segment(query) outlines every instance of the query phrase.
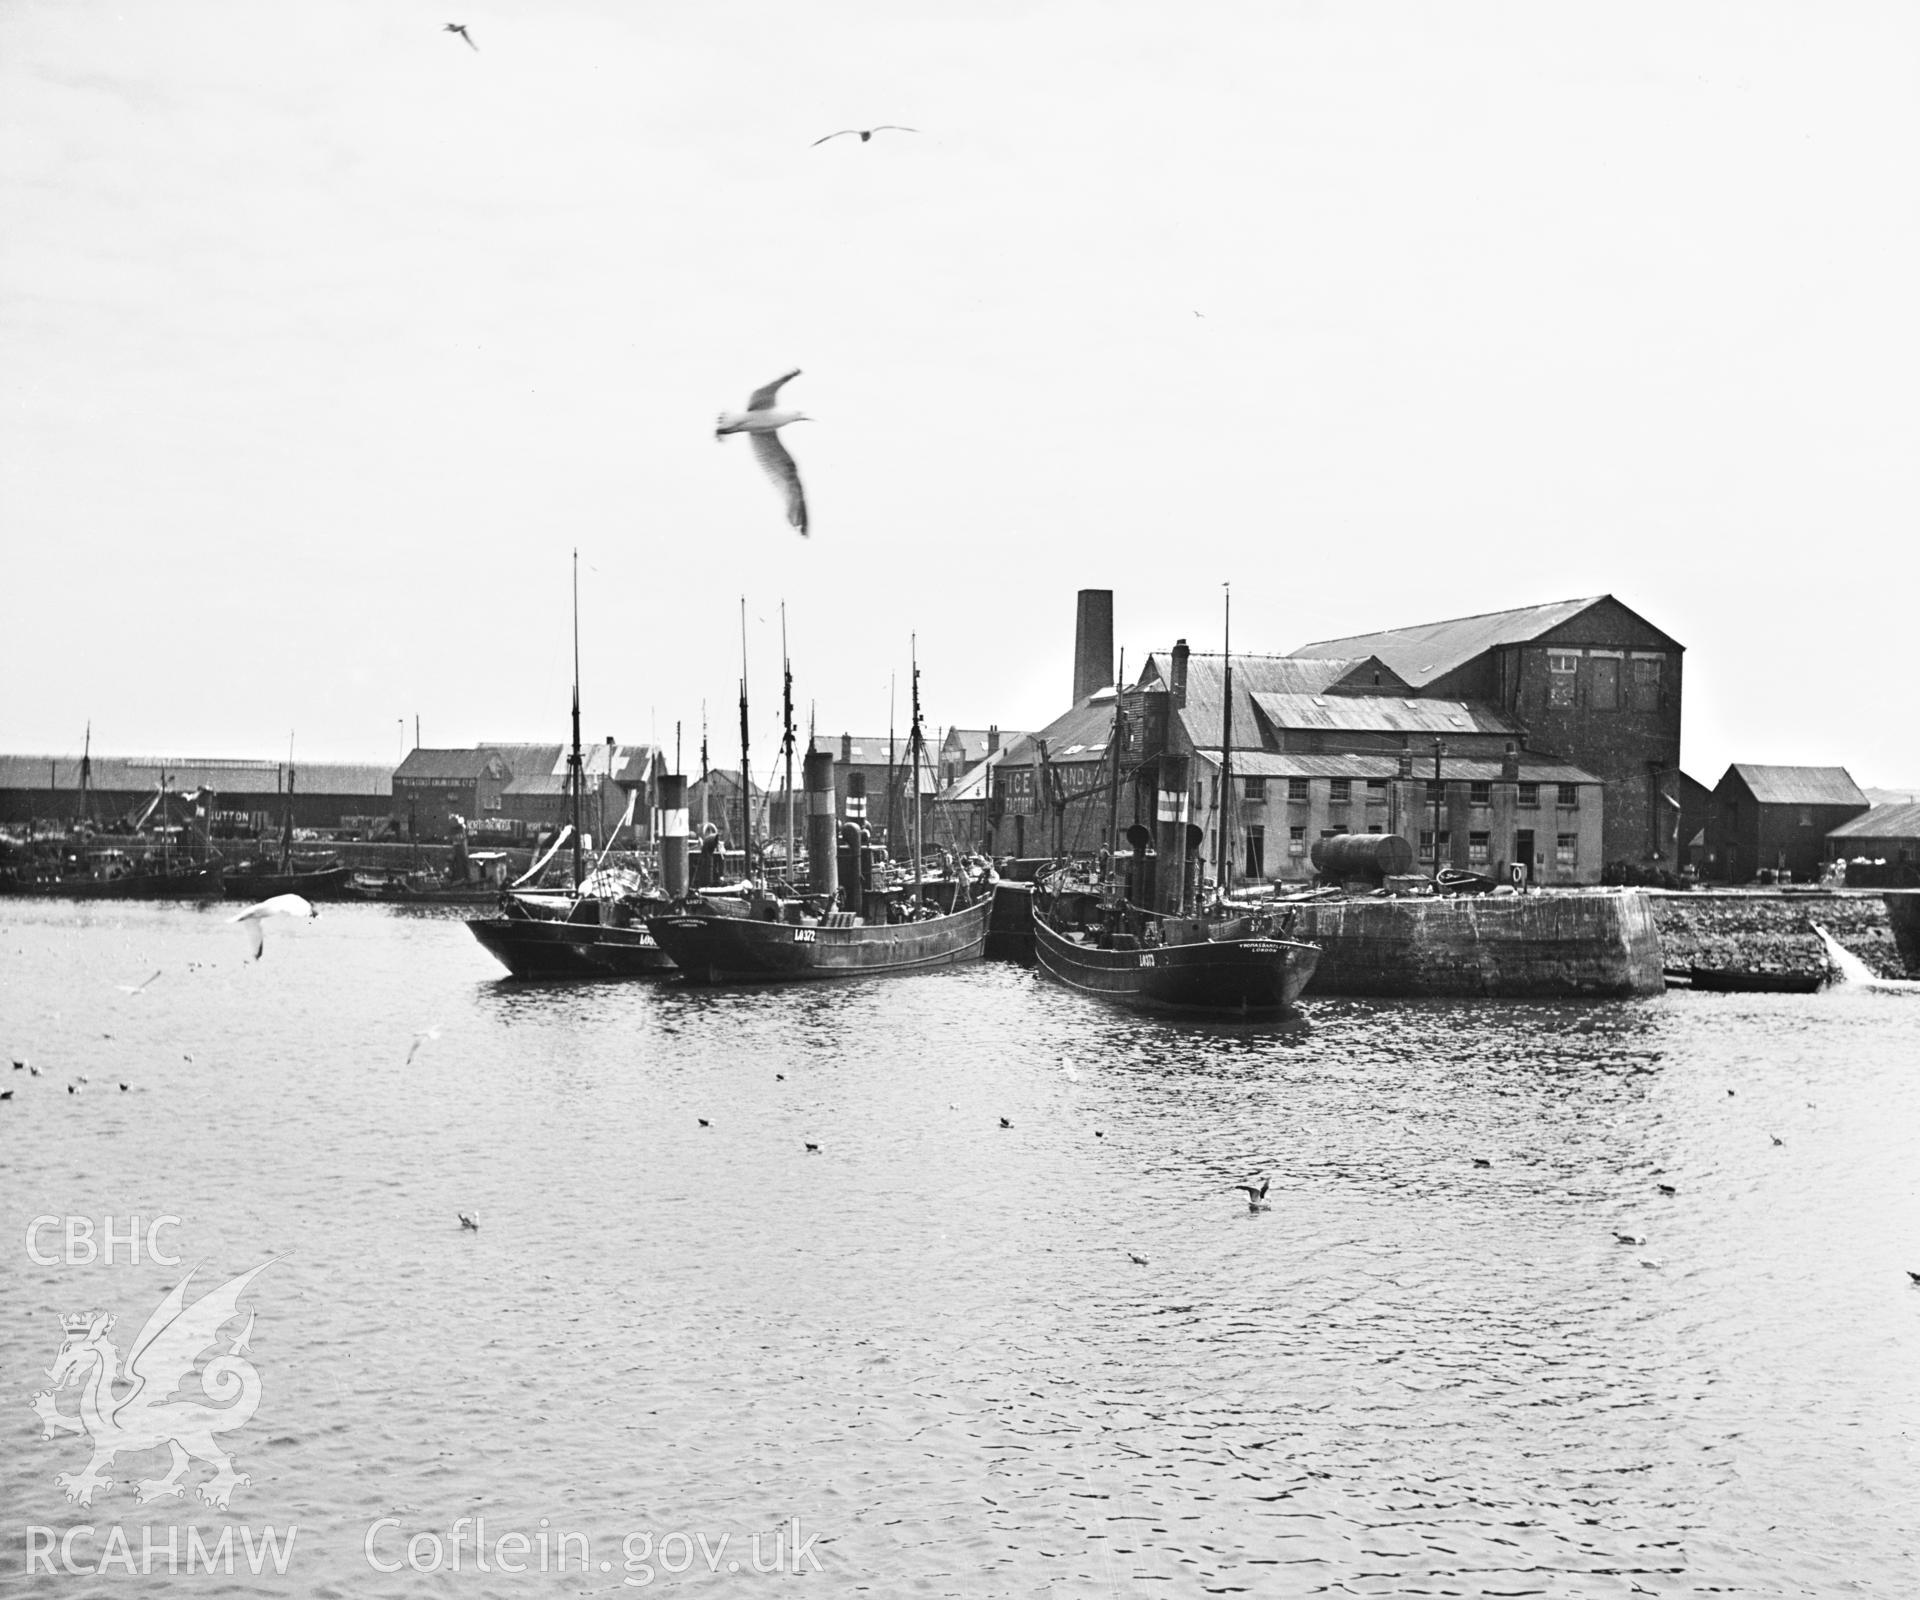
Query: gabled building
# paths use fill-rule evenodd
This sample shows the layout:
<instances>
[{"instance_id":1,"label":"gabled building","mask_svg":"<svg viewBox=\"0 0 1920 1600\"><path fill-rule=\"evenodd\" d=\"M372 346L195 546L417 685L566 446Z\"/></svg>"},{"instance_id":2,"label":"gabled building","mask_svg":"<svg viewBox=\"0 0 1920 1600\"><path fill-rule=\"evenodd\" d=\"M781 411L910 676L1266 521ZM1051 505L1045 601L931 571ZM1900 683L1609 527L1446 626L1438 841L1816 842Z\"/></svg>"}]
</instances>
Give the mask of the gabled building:
<instances>
[{"instance_id":1,"label":"gabled building","mask_svg":"<svg viewBox=\"0 0 1920 1600\"><path fill-rule=\"evenodd\" d=\"M1516 725L1526 749L1547 752L1596 776L1605 786L1604 861L1677 870L1681 845L1679 791L1683 646L1609 594L1314 642L1295 653L1310 658L1377 656L1419 696L1484 703Z\"/></svg>"},{"instance_id":2,"label":"gabled building","mask_svg":"<svg viewBox=\"0 0 1920 1600\"><path fill-rule=\"evenodd\" d=\"M1738 763L1731 765L1714 788L1708 831L1708 876L1731 883L1748 882L1764 874L1777 879L1807 881L1817 878L1828 856L1827 835L1869 810L1868 801L1845 768L1780 766Z\"/></svg>"},{"instance_id":3,"label":"gabled building","mask_svg":"<svg viewBox=\"0 0 1920 1600\"><path fill-rule=\"evenodd\" d=\"M297 829L358 832L383 823L392 808L393 770L377 764L208 758L0 755L0 825L67 824L81 820L84 764L85 810L95 827L131 824L163 789L176 795L202 790L211 801L210 823L215 837L277 831L285 822L291 788L292 822Z\"/></svg>"},{"instance_id":4,"label":"gabled building","mask_svg":"<svg viewBox=\"0 0 1920 1600\"><path fill-rule=\"evenodd\" d=\"M1884 887L1920 887L1920 803L1880 804L1831 830L1827 836L1829 860L1848 863L1847 883Z\"/></svg>"},{"instance_id":5,"label":"gabled building","mask_svg":"<svg viewBox=\"0 0 1920 1600\"><path fill-rule=\"evenodd\" d=\"M1182 640L1168 654L1150 657L1138 684L1128 692L1129 723L1142 728L1142 758L1163 746L1191 759L1191 823L1203 832L1202 853L1217 874L1222 864L1234 881L1308 879L1314 841L1341 833L1396 833L1410 840L1425 871L1439 864L1541 884L1596 883L1603 872L1604 788L1595 774L1551 754L1526 750L1520 725L1483 701L1415 695L1403 676L1376 657L1312 657L1307 674L1288 671L1298 658L1238 657L1191 652ZM1223 789L1231 680L1231 788Z\"/></svg>"},{"instance_id":6,"label":"gabled building","mask_svg":"<svg viewBox=\"0 0 1920 1600\"><path fill-rule=\"evenodd\" d=\"M415 748L393 774L392 814L401 836L432 842L445 840L455 832L454 816L466 819L470 830L485 819L501 817L504 790L514 774L498 752L488 748L448 749Z\"/></svg>"},{"instance_id":7,"label":"gabled building","mask_svg":"<svg viewBox=\"0 0 1920 1600\"><path fill-rule=\"evenodd\" d=\"M598 841L609 839L625 814L630 799L633 803L633 818L619 840L623 849L652 843L654 789L662 763L653 746L605 743L582 746L582 831ZM489 740L483 747L500 754L513 775L503 790L501 817L515 832L536 834L553 831L571 821L572 807L567 745ZM492 831L483 823L477 832Z\"/></svg>"}]
</instances>

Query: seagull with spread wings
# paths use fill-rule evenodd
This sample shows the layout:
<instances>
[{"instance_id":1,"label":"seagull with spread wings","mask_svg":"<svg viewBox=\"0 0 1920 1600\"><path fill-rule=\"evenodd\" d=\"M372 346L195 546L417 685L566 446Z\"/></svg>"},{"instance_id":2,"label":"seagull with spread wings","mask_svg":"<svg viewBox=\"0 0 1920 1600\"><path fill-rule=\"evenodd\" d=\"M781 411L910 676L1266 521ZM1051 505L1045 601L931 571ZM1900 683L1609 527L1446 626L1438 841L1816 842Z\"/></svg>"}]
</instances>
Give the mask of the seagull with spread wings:
<instances>
[{"instance_id":1,"label":"seagull with spread wings","mask_svg":"<svg viewBox=\"0 0 1920 1600\"><path fill-rule=\"evenodd\" d=\"M288 893L270 897L228 919L232 923L244 923L250 938L252 959L258 961L264 953L263 923L266 918L277 916L312 919L319 915L317 909L303 897L297 894Z\"/></svg>"},{"instance_id":2,"label":"seagull with spread wings","mask_svg":"<svg viewBox=\"0 0 1920 1600\"><path fill-rule=\"evenodd\" d=\"M749 433L757 459L786 497L788 521L805 537L808 533L808 515L804 493L795 463L778 438L777 430L789 423L811 419L798 411L774 406L774 400L781 387L801 373L798 368L752 393L745 412L722 412L717 419L716 440L732 433Z\"/></svg>"},{"instance_id":3,"label":"seagull with spread wings","mask_svg":"<svg viewBox=\"0 0 1920 1600\"><path fill-rule=\"evenodd\" d=\"M815 147L837 137L856 134L862 143L869 142L876 131L895 131L916 132L919 130L901 125L878 125L867 129L846 129L835 132L812 142Z\"/></svg>"},{"instance_id":4,"label":"seagull with spread wings","mask_svg":"<svg viewBox=\"0 0 1920 1600\"><path fill-rule=\"evenodd\" d=\"M465 24L448 22L444 27L443 31L454 33L463 38L476 52L478 47L471 37Z\"/></svg>"}]
</instances>

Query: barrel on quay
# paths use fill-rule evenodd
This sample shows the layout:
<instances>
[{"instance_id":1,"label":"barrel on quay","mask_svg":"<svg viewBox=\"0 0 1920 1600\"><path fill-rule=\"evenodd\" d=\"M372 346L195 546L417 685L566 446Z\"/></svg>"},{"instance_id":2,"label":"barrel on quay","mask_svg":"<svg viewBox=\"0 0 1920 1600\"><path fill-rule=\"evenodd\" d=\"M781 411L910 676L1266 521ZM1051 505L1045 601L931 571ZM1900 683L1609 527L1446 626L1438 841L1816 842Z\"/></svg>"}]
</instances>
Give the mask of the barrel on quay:
<instances>
[{"instance_id":1,"label":"barrel on quay","mask_svg":"<svg viewBox=\"0 0 1920 1600\"><path fill-rule=\"evenodd\" d=\"M1597 998L1661 994L1665 986L1661 943L1647 895L1639 890L1499 896L1358 898L1300 904L1292 936L1319 944L1322 953L1306 994L1391 997Z\"/></svg>"}]
</instances>

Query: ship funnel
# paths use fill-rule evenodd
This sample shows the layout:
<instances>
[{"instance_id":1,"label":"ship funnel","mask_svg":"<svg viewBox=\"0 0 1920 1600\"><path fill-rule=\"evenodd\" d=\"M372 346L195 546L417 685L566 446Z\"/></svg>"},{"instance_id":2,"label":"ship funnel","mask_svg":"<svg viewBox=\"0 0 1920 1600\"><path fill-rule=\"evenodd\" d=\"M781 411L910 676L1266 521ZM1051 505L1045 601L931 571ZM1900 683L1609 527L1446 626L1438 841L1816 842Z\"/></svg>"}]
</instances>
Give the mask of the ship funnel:
<instances>
[{"instance_id":1,"label":"ship funnel","mask_svg":"<svg viewBox=\"0 0 1920 1600\"><path fill-rule=\"evenodd\" d=\"M835 799L834 757L831 752L808 749L803 762L804 785L807 799L807 819L811 893L831 907L837 905L838 875Z\"/></svg>"},{"instance_id":2,"label":"ship funnel","mask_svg":"<svg viewBox=\"0 0 1920 1600\"><path fill-rule=\"evenodd\" d=\"M678 902L686 896L688 885L688 861L687 846L689 825L685 776L662 774L658 781L658 801L660 809L660 841L659 854L662 888L671 902Z\"/></svg>"}]
</instances>

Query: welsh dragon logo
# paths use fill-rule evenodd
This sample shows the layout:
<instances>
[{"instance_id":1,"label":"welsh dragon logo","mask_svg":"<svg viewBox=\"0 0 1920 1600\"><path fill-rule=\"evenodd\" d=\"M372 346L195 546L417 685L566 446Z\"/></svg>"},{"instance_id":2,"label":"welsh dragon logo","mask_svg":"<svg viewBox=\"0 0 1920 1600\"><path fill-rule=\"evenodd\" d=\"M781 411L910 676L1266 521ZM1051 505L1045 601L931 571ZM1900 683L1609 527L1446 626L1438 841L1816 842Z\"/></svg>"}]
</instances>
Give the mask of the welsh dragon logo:
<instances>
[{"instance_id":1,"label":"welsh dragon logo","mask_svg":"<svg viewBox=\"0 0 1920 1600\"><path fill-rule=\"evenodd\" d=\"M134 1493L142 1504L167 1496L185 1496L181 1480L195 1457L216 1470L196 1491L208 1505L225 1510L234 1487L251 1479L234 1471L231 1459L214 1437L245 1424L256 1411L261 1391L259 1375L245 1356L255 1322L250 1310L244 1328L202 1369L200 1386L216 1406L176 1397L193 1371L197 1356L218 1342L219 1331L238 1314L239 1297L270 1259L186 1306L186 1292L194 1274L191 1269L148 1318L127 1355L124 1375L110 1334L116 1318L97 1312L62 1318L64 1341L49 1373L54 1386L34 1396L33 1405L45 1425L44 1439L59 1433L86 1433L93 1442L94 1455L82 1473L59 1473L55 1480L71 1502L90 1507L93 1494L114 1484L102 1471L121 1453L170 1448L172 1468L162 1477L140 1481ZM81 1390L78 1416L69 1416L58 1410L58 1393L77 1384Z\"/></svg>"}]
</instances>

